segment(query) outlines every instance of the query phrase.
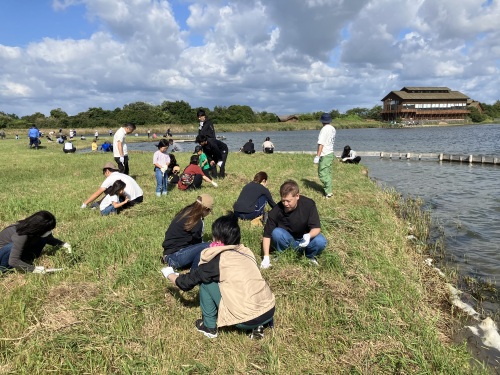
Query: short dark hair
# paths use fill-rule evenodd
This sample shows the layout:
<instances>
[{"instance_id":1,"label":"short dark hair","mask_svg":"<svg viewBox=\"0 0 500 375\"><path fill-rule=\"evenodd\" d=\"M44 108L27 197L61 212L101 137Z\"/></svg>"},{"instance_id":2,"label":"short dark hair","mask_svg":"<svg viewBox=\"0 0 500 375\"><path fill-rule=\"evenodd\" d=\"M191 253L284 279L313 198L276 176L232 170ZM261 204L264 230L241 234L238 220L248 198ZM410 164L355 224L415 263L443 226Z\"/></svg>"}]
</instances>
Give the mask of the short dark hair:
<instances>
[{"instance_id":1,"label":"short dark hair","mask_svg":"<svg viewBox=\"0 0 500 375\"><path fill-rule=\"evenodd\" d=\"M197 117L204 116L206 116L206 114L204 110L203 109L199 109L197 112Z\"/></svg>"},{"instance_id":2,"label":"short dark hair","mask_svg":"<svg viewBox=\"0 0 500 375\"><path fill-rule=\"evenodd\" d=\"M212 237L216 240L221 242L225 245L236 245L240 243L241 237L241 233L240 228L238 222L238 217L234 213L230 211L227 215L222 216L215 220L212 226Z\"/></svg>"},{"instance_id":3,"label":"short dark hair","mask_svg":"<svg viewBox=\"0 0 500 375\"><path fill-rule=\"evenodd\" d=\"M131 129L132 131L136 129L136 125L132 123L128 123L124 126L127 128Z\"/></svg>"},{"instance_id":4,"label":"short dark hair","mask_svg":"<svg viewBox=\"0 0 500 375\"><path fill-rule=\"evenodd\" d=\"M49 231L53 230L56 226L56 219L54 215L48 211L39 211L24 219L19 221L16 226L16 231L18 235L36 236L40 236Z\"/></svg>"},{"instance_id":5,"label":"short dark hair","mask_svg":"<svg viewBox=\"0 0 500 375\"><path fill-rule=\"evenodd\" d=\"M204 135L198 135L196 138L196 143L201 143L207 141L207 137Z\"/></svg>"},{"instance_id":6,"label":"short dark hair","mask_svg":"<svg viewBox=\"0 0 500 375\"><path fill-rule=\"evenodd\" d=\"M195 155L192 155L190 159L190 164L195 164L196 166L199 162L199 157L196 153Z\"/></svg>"},{"instance_id":7,"label":"short dark hair","mask_svg":"<svg viewBox=\"0 0 500 375\"><path fill-rule=\"evenodd\" d=\"M299 187L297 183L293 180L287 180L281 185L280 190L280 197L285 197L292 193L293 197L299 193Z\"/></svg>"}]
</instances>

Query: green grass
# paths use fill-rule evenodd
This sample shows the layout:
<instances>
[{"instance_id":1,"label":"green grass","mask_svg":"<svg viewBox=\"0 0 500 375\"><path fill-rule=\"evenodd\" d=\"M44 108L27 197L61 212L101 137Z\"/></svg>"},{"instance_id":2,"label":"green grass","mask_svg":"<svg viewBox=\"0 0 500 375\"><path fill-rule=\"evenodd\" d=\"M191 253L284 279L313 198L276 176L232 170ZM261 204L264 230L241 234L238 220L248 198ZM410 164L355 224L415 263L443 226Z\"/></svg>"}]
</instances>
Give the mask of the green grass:
<instances>
[{"instance_id":1,"label":"green grass","mask_svg":"<svg viewBox=\"0 0 500 375\"><path fill-rule=\"evenodd\" d=\"M289 374L444 373L449 374L488 373L484 368L473 361L464 346L451 344L449 328L451 319L442 284L431 271L423 267L420 257L406 240L408 221L397 218L401 212L399 199L395 193L381 191L366 176L362 165L334 164L334 199L324 200L311 155L257 154L251 156L233 153L228 156L227 178L220 182L218 190L205 185L201 190L215 197L214 213L207 218L205 226L208 240L212 222L231 208L241 188L258 170L265 170L270 176L269 187L276 200L280 184L289 177L297 180L303 194L316 200L322 221L322 229L329 242L317 269L294 253L284 253L264 274L276 296L276 328L260 341L252 341L235 329L223 329L216 340L209 340L194 330L194 322L200 315L197 289L183 293L169 285L160 273L161 246L166 228L177 211L195 200L198 192L170 191L167 197L155 198L152 153L131 153L130 169L145 192L144 203L118 216L101 217L97 211L80 209L80 205L102 182L101 166L112 158L104 153L63 154L60 145L46 144L38 151L26 149L26 141L0 140L0 154L3 164L0 182L0 228L39 210L48 209L56 215L58 222L54 235L74 245L73 256L58 251L37 260L38 265L65 268L63 272L47 275L11 273L0 277L0 373L25 374L59 373L70 374ZM242 222L242 241L260 257L262 229ZM186 166L190 153L179 153L180 165Z\"/></svg>"}]
</instances>

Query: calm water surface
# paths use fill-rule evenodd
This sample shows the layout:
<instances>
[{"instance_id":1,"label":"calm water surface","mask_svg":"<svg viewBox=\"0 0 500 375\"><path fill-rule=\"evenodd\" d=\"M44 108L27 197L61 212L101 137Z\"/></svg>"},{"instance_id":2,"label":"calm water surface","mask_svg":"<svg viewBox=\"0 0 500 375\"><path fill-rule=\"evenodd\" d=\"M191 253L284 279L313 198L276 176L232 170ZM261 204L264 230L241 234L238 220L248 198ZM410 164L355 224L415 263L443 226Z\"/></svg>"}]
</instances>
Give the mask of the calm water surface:
<instances>
[{"instance_id":1,"label":"calm water surface","mask_svg":"<svg viewBox=\"0 0 500 375\"><path fill-rule=\"evenodd\" d=\"M469 275L487 281L491 281L500 289L500 197L499 192L500 166L448 162L389 159L381 159L377 157L363 157L361 163L368 167L370 176L383 184L394 188L406 195L421 197L431 209L434 226L444 230L447 261L451 263L462 275ZM356 151L379 151L397 153L437 153L468 154L500 157L500 124L450 127L439 127L388 129L338 129L334 149L339 152L348 144ZM218 133L227 137L224 141L231 151L237 151L251 137L259 151L266 136L270 137L277 151L315 151L318 131L287 131L285 132L258 132ZM155 150L154 144L149 143L143 144L129 144L130 150L139 149ZM500 313L500 306L497 302L484 304L487 312ZM185 151L194 150L194 143L184 143Z\"/></svg>"}]
</instances>

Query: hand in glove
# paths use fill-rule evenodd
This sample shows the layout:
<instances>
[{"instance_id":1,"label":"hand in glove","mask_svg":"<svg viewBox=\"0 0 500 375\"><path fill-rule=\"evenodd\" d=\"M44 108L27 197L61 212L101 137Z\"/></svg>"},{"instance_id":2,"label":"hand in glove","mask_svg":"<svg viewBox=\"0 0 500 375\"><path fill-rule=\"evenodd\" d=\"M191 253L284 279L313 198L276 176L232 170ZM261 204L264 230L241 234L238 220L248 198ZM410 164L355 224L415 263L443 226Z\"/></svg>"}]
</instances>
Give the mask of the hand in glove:
<instances>
[{"instance_id":1,"label":"hand in glove","mask_svg":"<svg viewBox=\"0 0 500 375\"><path fill-rule=\"evenodd\" d=\"M68 254L72 254L72 247L69 243L65 243L61 246L66 249L66 253Z\"/></svg>"},{"instance_id":2,"label":"hand in glove","mask_svg":"<svg viewBox=\"0 0 500 375\"><path fill-rule=\"evenodd\" d=\"M85 209L87 206L88 205L84 203L81 205L81 209Z\"/></svg>"},{"instance_id":3,"label":"hand in glove","mask_svg":"<svg viewBox=\"0 0 500 375\"><path fill-rule=\"evenodd\" d=\"M300 242L298 246L301 247L307 247L309 245L310 241L310 235L311 234L307 233L303 235L303 239Z\"/></svg>"},{"instance_id":4,"label":"hand in glove","mask_svg":"<svg viewBox=\"0 0 500 375\"><path fill-rule=\"evenodd\" d=\"M318 164L320 159L320 157L319 156L315 156L313 162L314 164Z\"/></svg>"},{"instance_id":5,"label":"hand in glove","mask_svg":"<svg viewBox=\"0 0 500 375\"><path fill-rule=\"evenodd\" d=\"M45 274L46 272L44 267L42 266L35 266L35 270L34 268L33 273L41 274Z\"/></svg>"},{"instance_id":6,"label":"hand in glove","mask_svg":"<svg viewBox=\"0 0 500 375\"><path fill-rule=\"evenodd\" d=\"M211 183L213 186L217 188L218 186L218 184L214 181L212 179Z\"/></svg>"},{"instance_id":7,"label":"hand in glove","mask_svg":"<svg viewBox=\"0 0 500 375\"><path fill-rule=\"evenodd\" d=\"M167 171L168 167L169 166L165 165L160 168L160 169L163 174Z\"/></svg>"},{"instance_id":8,"label":"hand in glove","mask_svg":"<svg viewBox=\"0 0 500 375\"><path fill-rule=\"evenodd\" d=\"M270 267L271 265L270 261L270 257L267 255L268 256L263 256L263 260L262 260L260 268L262 269L266 269Z\"/></svg>"},{"instance_id":9,"label":"hand in glove","mask_svg":"<svg viewBox=\"0 0 500 375\"><path fill-rule=\"evenodd\" d=\"M124 156L120 156L119 159L120 163L123 164L124 162Z\"/></svg>"},{"instance_id":10,"label":"hand in glove","mask_svg":"<svg viewBox=\"0 0 500 375\"><path fill-rule=\"evenodd\" d=\"M217 165L220 167L218 168L222 167L222 163L224 162L220 161L216 163L218 164Z\"/></svg>"}]
</instances>

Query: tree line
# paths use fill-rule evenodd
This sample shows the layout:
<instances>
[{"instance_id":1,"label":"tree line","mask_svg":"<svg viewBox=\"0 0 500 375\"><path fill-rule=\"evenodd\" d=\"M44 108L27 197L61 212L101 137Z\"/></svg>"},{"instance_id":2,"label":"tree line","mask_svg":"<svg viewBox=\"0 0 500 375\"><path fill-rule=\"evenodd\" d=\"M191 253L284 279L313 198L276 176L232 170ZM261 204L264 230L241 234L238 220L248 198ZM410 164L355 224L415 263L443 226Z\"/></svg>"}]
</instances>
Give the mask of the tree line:
<instances>
[{"instance_id":1,"label":"tree line","mask_svg":"<svg viewBox=\"0 0 500 375\"><path fill-rule=\"evenodd\" d=\"M245 105L217 106L212 110L208 108L192 108L188 102L182 101L165 101L158 106L143 102L135 102L113 110L105 110L100 107L94 107L71 117L60 108L51 110L49 117L40 112L20 117L14 114L8 114L0 111L0 128L30 128L34 123L37 127L54 129L61 128L116 128L126 123L149 126L161 124L192 124L198 121L196 114L199 109L204 109L208 117L216 124L272 123L280 121L276 114L268 112L256 112L250 107ZM357 107L348 110L343 114L334 109L329 112L333 118L347 118L355 120L372 120L381 121L381 105L376 105L370 109ZM485 110L482 114L476 109L472 107L470 117L473 122L481 122L493 119L500 118L500 100L492 105L480 103ZM323 111L304 113L297 115L299 121L314 121L319 119Z\"/></svg>"}]
</instances>

